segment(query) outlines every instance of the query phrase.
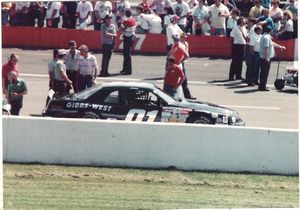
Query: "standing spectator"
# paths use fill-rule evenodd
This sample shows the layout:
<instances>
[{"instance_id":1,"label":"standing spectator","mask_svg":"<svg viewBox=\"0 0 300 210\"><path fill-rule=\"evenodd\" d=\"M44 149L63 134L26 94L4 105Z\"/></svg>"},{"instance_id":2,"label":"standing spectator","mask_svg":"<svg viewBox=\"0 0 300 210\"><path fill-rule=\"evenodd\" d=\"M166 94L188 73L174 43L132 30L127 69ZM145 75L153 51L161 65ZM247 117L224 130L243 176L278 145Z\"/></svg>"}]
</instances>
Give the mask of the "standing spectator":
<instances>
[{"instance_id":1,"label":"standing spectator","mask_svg":"<svg viewBox=\"0 0 300 210\"><path fill-rule=\"evenodd\" d=\"M174 57L170 56L168 58L168 64L166 68L164 81L163 90L171 96L175 97L175 96L177 93L178 89L182 84L186 78L181 68L176 64L175 63Z\"/></svg>"},{"instance_id":2,"label":"standing spectator","mask_svg":"<svg viewBox=\"0 0 300 210\"><path fill-rule=\"evenodd\" d=\"M52 90L55 92L57 92L55 85L55 75L56 67L58 59L58 49L54 49L53 52L53 58L48 64L48 68L49 84L49 91ZM50 99L50 98L49 94L47 97L46 104L47 105Z\"/></svg>"},{"instance_id":3,"label":"standing spectator","mask_svg":"<svg viewBox=\"0 0 300 210\"><path fill-rule=\"evenodd\" d=\"M232 52L232 61L230 67L229 75L229 79L230 81L234 80L234 76L236 80L243 80L242 75L242 66L244 55L244 46L245 48L247 34L243 17L241 17L237 20L237 24L233 29L230 35L233 39Z\"/></svg>"},{"instance_id":4,"label":"standing spectator","mask_svg":"<svg viewBox=\"0 0 300 210\"><path fill-rule=\"evenodd\" d=\"M94 23L94 29L98 31L102 30L101 29L101 25L106 21L104 20L106 16L111 14L112 10L112 3L109 1L98 0L95 5L94 10L94 16L95 14Z\"/></svg>"},{"instance_id":5,"label":"standing spectator","mask_svg":"<svg viewBox=\"0 0 300 210\"><path fill-rule=\"evenodd\" d=\"M147 1L149 0L141 0L143 1L139 4L138 5L139 7L140 5L142 9L142 13L147 14L151 13L150 12L151 3L149 2Z\"/></svg>"},{"instance_id":6,"label":"standing spectator","mask_svg":"<svg viewBox=\"0 0 300 210\"><path fill-rule=\"evenodd\" d=\"M236 7L239 9L241 13L240 16L247 18L248 18L249 14L250 11L253 6L254 5L252 0L240 0L242 1L237 1L236 3Z\"/></svg>"},{"instance_id":7,"label":"standing spectator","mask_svg":"<svg viewBox=\"0 0 300 210\"><path fill-rule=\"evenodd\" d=\"M298 7L295 1L296 0L290 0L290 4L286 7L286 11L287 10L291 11L293 18L292 17L293 23L293 38L298 38Z\"/></svg>"},{"instance_id":8,"label":"standing spectator","mask_svg":"<svg viewBox=\"0 0 300 210\"><path fill-rule=\"evenodd\" d=\"M232 9L236 7L228 1L230 0L223 0L223 3L228 9L230 13Z\"/></svg>"},{"instance_id":9,"label":"standing spectator","mask_svg":"<svg viewBox=\"0 0 300 210\"><path fill-rule=\"evenodd\" d=\"M67 52L65 59L66 71L68 78L72 81L74 92L76 93L78 92L77 83L77 74L79 67L80 51L76 49L77 45L75 41L74 40L70 40L68 44L69 48L69 49Z\"/></svg>"},{"instance_id":10,"label":"standing spectator","mask_svg":"<svg viewBox=\"0 0 300 210\"><path fill-rule=\"evenodd\" d=\"M12 4L8 2L1 2L2 16L2 25L8 25L9 23L9 19L10 11Z\"/></svg>"},{"instance_id":11,"label":"standing spectator","mask_svg":"<svg viewBox=\"0 0 300 210\"><path fill-rule=\"evenodd\" d=\"M5 96L7 93L7 89L9 81L8 80L8 76L9 72L13 71L17 73L19 72L17 64L18 60L18 56L16 54L12 53L9 57L9 58L8 62L2 65L2 92Z\"/></svg>"},{"instance_id":12,"label":"standing spectator","mask_svg":"<svg viewBox=\"0 0 300 210\"><path fill-rule=\"evenodd\" d=\"M260 66L260 61L259 52L261 35L263 31L262 27L260 25L256 25L258 26L255 26L254 31L255 32L250 38L250 44L249 42L250 47L250 51L253 56L253 58L251 61L252 63L250 64L249 75L248 86L251 86L258 85L259 72Z\"/></svg>"},{"instance_id":13,"label":"standing spectator","mask_svg":"<svg viewBox=\"0 0 300 210\"><path fill-rule=\"evenodd\" d=\"M176 34L179 37L182 32L183 32L179 26L177 24L178 19L179 21L179 17L175 15L172 15L170 19L171 23L168 26L166 30L167 40L167 54L168 54L174 43L174 40L173 38Z\"/></svg>"},{"instance_id":14,"label":"standing spectator","mask_svg":"<svg viewBox=\"0 0 300 210\"><path fill-rule=\"evenodd\" d=\"M144 20L148 23L149 27L149 28L148 32L151 33L156 34L160 34L162 31L162 23L161 25L162 21L161 19L157 14L151 13L153 14L141 14Z\"/></svg>"},{"instance_id":15,"label":"standing spectator","mask_svg":"<svg viewBox=\"0 0 300 210\"><path fill-rule=\"evenodd\" d=\"M233 10L232 8L231 15L228 17L227 21L226 28L226 33L227 37L230 37L230 34L232 30L237 24L237 19L239 18L240 14L240 13L239 9L235 8Z\"/></svg>"},{"instance_id":16,"label":"standing spectator","mask_svg":"<svg viewBox=\"0 0 300 210\"><path fill-rule=\"evenodd\" d=\"M214 0L215 4L211 5L210 8L210 21L211 31L211 35L226 35L225 26L226 18L230 15L229 11L227 7L221 3L221 0Z\"/></svg>"},{"instance_id":17,"label":"standing spectator","mask_svg":"<svg viewBox=\"0 0 300 210\"><path fill-rule=\"evenodd\" d=\"M262 12L264 8L265 7L261 6L261 4L260 0L254 0L254 6L250 9L249 16L250 17L259 18L262 14Z\"/></svg>"},{"instance_id":18,"label":"standing spectator","mask_svg":"<svg viewBox=\"0 0 300 210\"><path fill-rule=\"evenodd\" d=\"M167 13L168 14L164 15L164 19L162 21L163 28L163 32L162 33L166 34L166 30L171 21L170 21L173 14L174 16L174 12L172 8L170 7L168 8L167 9ZM161 18L161 15L160 16Z\"/></svg>"},{"instance_id":19,"label":"standing spectator","mask_svg":"<svg viewBox=\"0 0 300 210\"><path fill-rule=\"evenodd\" d=\"M269 9L265 9L267 8L263 9L262 14L263 14L262 16L258 18L258 23L256 23L260 25L264 28L262 29L265 29L265 26L270 26L271 29L274 30L274 23L272 19L269 14Z\"/></svg>"},{"instance_id":20,"label":"standing spectator","mask_svg":"<svg viewBox=\"0 0 300 210\"><path fill-rule=\"evenodd\" d=\"M124 42L123 55L124 60L123 61L123 68L120 72L120 74L124 75L128 75L132 74L132 68L131 53L131 49L134 42L135 36L136 23L135 19L131 16L131 12L130 10L126 10L125 13L125 15L127 19L123 21L121 28L121 29L123 32L123 38Z\"/></svg>"},{"instance_id":21,"label":"standing spectator","mask_svg":"<svg viewBox=\"0 0 300 210\"><path fill-rule=\"evenodd\" d=\"M288 10L292 12L293 16L293 28L294 26L293 32L294 30L293 37L294 39L298 38L298 8L297 4L295 0L290 0L290 2L286 8Z\"/></svg>"},{"instance_id":22,"label":"standing spectator","mask_svg":"<svg viewBox=\"0 0 300 210\"><path fill-rule=\"evenodd\" d=\"M285 40L294 38L293 37L293 32L294 26L293 28L292 14L289 10L285 10L283 13L285 22L284 26L276 35L277 38L280 39Z\"/></svg>"},{"instance_id":23,"label":"standing spectator","mask_svg":"<svg viewBox=\"0 0 300 210\"><path fill-rule=\"evenodd\" d=\"M82 1L78 3L76 11L79 24L78 28L81 29L87 29L87 28L91 23L92 21L91 16L93 12L93 7L91 3L92 2L86 1Z\"/></svg>"},{"instance_id":24,"label":"standing spectator","mask_svg":"<svg viewBox=\"0 0 300 210\"><path fill-rule=\"evenodd\" d=\"M267 82L270 68L271 66L271 59L276 56L275 55L274 47L284 50L286 49L285 47L277 44L278 43L273 42L270 34L273 28L269 25L265 25L267 26L264 26L264 33L261 38L260 43L259 53L260 59L260 65L261 69L260 76L260 80L258 90L261 91L270 91L266 87Z\"/></svg>"},{"instance_id":25,"label":"standing spectator","mask_svg":"<svg viewBox=\"0 0 300 210\"><path fill-rule=\"evenodd\" d=\"M169 25L163 21L166 19L164 18L166 14L170 14L167 12L168 11L169 11L170 7L172 11L173 11L171 7L171 1L169 0L153 0L151 4L151 8L155 11L155 13L159 15L162 21L162 26L167 25Z\"/></svg>"},{"instance_id":26,"label":"standing spectator","mask_svg":"<svg viewBox=\"0 0 300 210\"><path fill-rule=\"evenodd\" d=\"M209 10L204 4L204 0L198 0L198 6L195 7L193 13L194 24L195 32L196 35L208 35L208 30L209 32L210 27L208 23L209 17Z\"/></svg>"},{"instance_id":27,"label":"standing spectator","mask_svg":"<svg viewBox=\"0 0 300 210\"><path fill-rule=\"evenodd\" d=\"M174 12L174 14L178 16L179 18L178 25L181 29L181 30L185 32L186 31L187 15L189 11L189 7L187 3L182 0L175 0L177 1L172 4L172 8Z\"/></svg>"},{"instance_id":28,"label":"standing spectator","mask_svg":"<svg viewBox=\"0 0 300 210\"><path fill-rule=\"evenodd\" d=\"M14 10L14 14L11 23L11 25L16 26L29 26L29 18L28 11L29 13L30 2L16 2L15 5Z\"/></svg>"},{"instance_id":29,"label":"standing spectator","mask_svg":"<svg viewBox=\"0 0 300 210\"><path fill-rule=\"evenodd\" d=\"M46 23L47 27L54 28L58 28L58 25L60 21L60 10L61 6L60 2L48 2L46 6L47 7L46 14Z\"/></svg>"},{"instance_id":30,"label":"standing spectator","mask_svg":"<svg viewBox=\"0 0 300 210\"><path fill-rule=\"evenodd\" d=\"M271 0L261 0L261 5L265 8L269 9L271 6Z\"/></svg>"},{"instance_id":31,"label":"standing spectator","mask_svg":"<svg viewBox=\"0 0 300 210\"><path fill-rule=\"evenodd\" d=\"M187 21L185 31L188 34L193 34L193 22L194 22L193 18L193 14L194 10L197 6L198 5L198 1L196 0L188 0L187 5L188 3L189 9L189 10L187 14Z\"/></svg>"},{"instance_id":32,"label":"standing spectator","mask_svg":"<svg viewBox=\"0 0 300 210\"><path fill-rule=\"evenodd\" d=\"M33 27L35 27L35 22L36 18L38 22L38 27L42 28L43 26L44 28L45 14L46 9L44 5L42 2L36 1L30 3L29 14L29 25Z\"/></svg>"},{"instance_id":33,"label":"standing spectator","mask_svg":"<svg viewBox=\"0 0 300 210\"><path fill-rule=\"evenodd\" d=\"M54 76L54 82L53 80L54 86L54 90L57 95L57 96L62 97L68 94L69 94L69 92L72 87L72 82L68 77L66 73L66 67L64 63L66 54L67 53L66 50L62 49L58 50L58 53L56 65L53 76Z\"/></svg>"},{"instance_id":34,"label":"standing spectator","mask_svg":"<svg viewBox=\"0 0 300 210\"><path fill-rule=\"evenodd\" d=\"M250 17L247 22L248 30L249 28L248 35L246 41L245 53L246 63L247 68L246 69L246 76L245 81L250 87L252 83L251 81L251 77L253 70L254 56L255 56L253 51L251 51L251 49L250 40L253 39L252 36L258 37L254 30L256 26L256 19L252 17Z\"/></svg>"},{"instance_id":35,"label":"standing spectator","mask_svg":"<svg viewBox=\"0 0 300 210\"><path fill-rule=\"evenodd\" d=\"M62 9L61 7L62 19L63 23L62 24L62 28L73 29L77 28L76 27L76 15L77 5L77 1L66 1L62 2Z\"/></svg>"},{"instance_id":36,"label":"standing spectator","mask_svg":"<svg viewBox=\"0 0 300 210\"><path fill-rule=\"evenodd\" d=\"M19 115L21 109L23 105L23 96L27 94L27 89L25 81L19 78L18 79L18 75L15 71L11 71L8 75L9 84L8 85L8 101L11 106L11 111L10 109L11 115Z\"/></svg>"},{"instance_id":37,"label":"standing spectator","mask_svg":"<svg viewBox=\"0 0 300 210\"><path fill-rule=\"evenodd\" d=\"M100 74L99 76L102 77L106 77L111 75L108 72L109 63L111 58L112 52L114 47L115 39L116 35L117 37L116 31L116 27L113 23L112 25L112 17L111 15L107 15L105 18L104 23L101 27L101 32L102 40L101 38L102 44L102 54L103 52L102 58L102 62Z\"/></svg>"},{"instance_id":38,"label":"standing spectator","mask_svg":"<svg viewBox=\"0 0 300 210\"><path fill-rule=\"evenodd\" d=\"M272 6L269 10L270 16L272 19L274 23L274 28L273 33L275 34L280 30L281 26L280 20L281 21L283 17L283 13L281 9L279 7L280 1L278 0L272 0Z\"/></svg>"},{"instance_id":39,"label":"standing spectator","mask_svg":"<svg viewBox=\"0 0 300 210\"><path fill-rule=\"evenodd\" d=\"M137 13L136 17L137 21L136 32L138 34L144 34L149 32L150 24L146 19L145 16L147 15L143 13L143 9L139 4L136 9L136 15Z\"/></svg>"},{"instance_id":40,"label":"standing spectator","mask_svg":"<svg viewBox=\"0 0 300 210\"><path fill-rule=\"evenodd\" d=\"M183 90L184 96L186 99L190 99L194 100L197 98L193 96L192 96L188 87L188 84L186 71L185 64L189 55L189 45L187 41L186 40L187 35L185 33L181 33L183 34L180 34L180 43L186 54L187 58L181 62L182 66L182 69L186 78L182 84L182 88Z\"/></svg>"},{"instance_id":41,"label":"standing spectator","mask_svg":"<svg viewBox=\"0 0 300 210\"><path fill-rule=\"evenodd\" d=\"M97 61L94 55L91 55L87 46L85 45L81 45L79 48L81 56L79 60L78 79L78 90L79 92L91 87L92 87L93 84L95 79L96 79L98 66Z\"/></svg>"},{"instance_id":42,"label":"standing spectator","mask_svg":"<svg viewBox=\"0 0 300 210\"><path fill-rule=\"evenodd\" d=\"M130 10L130 5L129 1L125 0L121 0L116 2L116 23L119 28L120 28L122 23L126 18L125 12L129 10Z\"/></svg>"}]
</instances>

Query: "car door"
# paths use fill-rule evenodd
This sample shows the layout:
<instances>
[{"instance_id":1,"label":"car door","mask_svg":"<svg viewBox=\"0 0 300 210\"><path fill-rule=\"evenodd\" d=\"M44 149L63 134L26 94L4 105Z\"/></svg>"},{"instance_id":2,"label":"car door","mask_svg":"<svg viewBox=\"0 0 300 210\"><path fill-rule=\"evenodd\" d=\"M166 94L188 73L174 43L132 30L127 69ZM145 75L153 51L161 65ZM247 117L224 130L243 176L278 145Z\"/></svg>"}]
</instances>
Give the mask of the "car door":
<instances>
[{"instance_id":1,"label":"car door","mask_svg":"<svg viewBox=\"0 0 300 210\"><path fill-rule=\"evenodd\" d=\"M155 94L153 93L151 89L131 88L127 88L125 92L126 102L125 101L127 114L125 120L129 121L133 121L154 122L160 121L160 119L162 107L159 102L160 101L159 97Z\"/></svg>"},{"instance_id":2,"label":"car door","mask_svg":"<svg viewBox=\"0 0 300 210\"><path fill-rule=\"evenodd\" d=\"M122 88L116 87L106 87L108 88L103 88L97 93L90 98L89 99L89 103L91 103L91 107L92 109L100 114L102 119L111 119L124 120L126 115L125 107L124 92Z\"/></svg>"}]
</instances>

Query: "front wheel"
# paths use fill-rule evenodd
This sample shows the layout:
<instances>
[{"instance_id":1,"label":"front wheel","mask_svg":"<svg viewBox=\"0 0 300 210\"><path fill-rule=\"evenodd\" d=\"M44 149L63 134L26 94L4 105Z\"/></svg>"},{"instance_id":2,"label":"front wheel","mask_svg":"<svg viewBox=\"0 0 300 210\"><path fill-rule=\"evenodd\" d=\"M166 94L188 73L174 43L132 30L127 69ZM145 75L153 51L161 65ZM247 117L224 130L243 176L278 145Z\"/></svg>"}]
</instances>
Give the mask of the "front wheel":
<instances>
[{"instance_id":1,"label":"front wheel","mask_svg":"<svg viewBox=\"0 0 300 210\"><path fill-rule=\"evenodd\" d=\"M190 123L199 124L214 124L213 120L212 119L205 116L201 116L199 117L194 117L189 120Z\"/></svg>"},{"instance_id":2,"label":"front wheel","mask_svg":"<svg viewBox=\"0 0 300 210\"><path fill-rule=\"evenodd\" d=\"M285 84L285 80L281 79L276 79L274 83L275 88L278 90L282 90L284 88Z\"/></svg>"}]
</instances>

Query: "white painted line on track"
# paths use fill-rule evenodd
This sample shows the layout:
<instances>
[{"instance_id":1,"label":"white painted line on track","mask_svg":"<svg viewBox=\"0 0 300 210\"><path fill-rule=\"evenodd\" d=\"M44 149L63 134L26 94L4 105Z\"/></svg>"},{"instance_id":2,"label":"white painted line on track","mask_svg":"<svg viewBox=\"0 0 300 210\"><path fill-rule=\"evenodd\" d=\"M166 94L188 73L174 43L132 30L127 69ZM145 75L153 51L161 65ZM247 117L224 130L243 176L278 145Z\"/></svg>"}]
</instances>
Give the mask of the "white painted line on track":
<instances>
[{"instance_id":1,"label":"white painted line on track","mask_svg":"<svg viewBox=\"0 0 300 210\"><path fill-rule=\"evenodd\" d=\"M270 107L254 106L247 106L231 105L221 105L221 106L234 108L238 108L251 109L259 109L274 110L280 110L280 107Z\"/></svg>"}]
</instances>

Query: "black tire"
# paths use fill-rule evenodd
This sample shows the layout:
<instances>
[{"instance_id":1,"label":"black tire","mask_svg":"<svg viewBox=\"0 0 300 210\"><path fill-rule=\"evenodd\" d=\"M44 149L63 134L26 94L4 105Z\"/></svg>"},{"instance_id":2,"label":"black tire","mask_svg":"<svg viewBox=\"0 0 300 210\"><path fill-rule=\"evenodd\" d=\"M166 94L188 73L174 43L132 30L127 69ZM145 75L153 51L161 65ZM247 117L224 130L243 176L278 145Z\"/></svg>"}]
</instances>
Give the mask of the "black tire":
<instances>
[{"instance_id":1,"label":"black tire","mask_svg":"<svg viewBox=\"0 0 300 210\"><path fill-rule=\"evenodd\" d=\"M83 113L82 118L85 119L101 119L101 118L97 113L90 111L86 111L88 112Z\"/></svg>"},{"instance_id":2,"label":"black tire","mask_svg":"<svg viewBox=\"0 0 300 210\"><path fill-rule=\"evenodd\" d=\"M199 124L214 124L213 120L210 118L206 116L200 116L198 117L194 117L189 120L190 123Z\"/></svg>"},{"instance_id":3,"label":"black tire","mask_svg":"<svg viewBox=\"0 0 300 210\"><path fill-rule=\"evenodd\" d=\"M282 90L284 88L285 84L285 80L281 79L276 79L274 83L275 88L278 90Z\"/></svg>"}]
</instances>

